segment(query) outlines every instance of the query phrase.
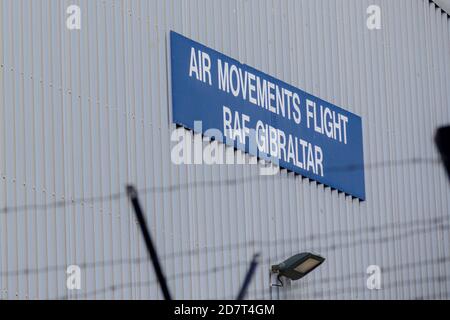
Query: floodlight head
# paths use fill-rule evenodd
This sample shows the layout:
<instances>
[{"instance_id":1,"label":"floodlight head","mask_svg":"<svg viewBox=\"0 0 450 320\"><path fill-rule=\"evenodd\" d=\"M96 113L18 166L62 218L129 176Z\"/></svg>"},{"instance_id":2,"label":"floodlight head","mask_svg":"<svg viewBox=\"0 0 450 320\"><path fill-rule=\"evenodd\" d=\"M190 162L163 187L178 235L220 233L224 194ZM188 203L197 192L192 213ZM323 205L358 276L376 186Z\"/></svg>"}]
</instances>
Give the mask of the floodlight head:
<instances>
[{"instance_id":1,"label":"floodlight head","mask_svg":"<svg viewBox=\"0 0 450 320\"><path fill-rule=\"evenodd\" d=\"M312 271L324 262L325 258L308 252L294 255L283 262L277 265L272 265L272 272L277 272L280 276L284 276L292 280L297 280L302 278Z\"/></svg>"}]
</instances>

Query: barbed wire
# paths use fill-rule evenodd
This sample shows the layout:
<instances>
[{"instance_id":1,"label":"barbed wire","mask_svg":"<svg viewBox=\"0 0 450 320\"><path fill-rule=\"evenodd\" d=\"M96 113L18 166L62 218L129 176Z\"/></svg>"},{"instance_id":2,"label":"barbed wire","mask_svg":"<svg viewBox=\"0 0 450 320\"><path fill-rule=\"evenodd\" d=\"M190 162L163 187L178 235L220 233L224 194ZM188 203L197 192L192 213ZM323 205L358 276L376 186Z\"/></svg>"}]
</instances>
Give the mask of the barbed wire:
<instances>
[{"instance_id":1,"label":"barbed wire","mask_svg":"<svg viewBox=\"0 0 450 320\"><path fill-rule=\"evenodd\" d=\"M278 239L265 241L255 240L233 244L192 249L187 251L180 251L168 254L162 256L163 259L171 259L186 255L202 254L206 254L211 252L233 250L245 246L259 245L259 244L272 246L285 241L312 241L316 239L322 239L339 236L349 236L364 233L374 233L380 230L396 229L396 228L416 226L418 224L429 224L427 223L438 224L450 220L450 215L446 215L427 219L419 219L403 223L388 223L383 225L353 229L346 229L324 233L315 234L299 237Z\"/></svg>"},{"instance_id":2,"label":"barbed wire","mask_svg":"<svg viewBox=\"0 0 450 320\"><path fill-rule=\"evenodd\" d=\"M426 277L414 278L403 280L397 280L387 284L383 283L380 290L410 287L423 283L432 284L430 283L436 284L437 283L442 284L442 282L448 282L450 279L448 276L438 275L440 276L430 276ZM362 290L368 290L364 281L361 286L346 287L342 288L330 289L323 288L312 292L304 292L305 295L312 298L337 297L348 294L352 294L361 293ZM299 292L303 288L299 286L293 286L291 287L283 287L283 293ZM248 291L249 296L253 294L256 296L270 292L270 288L260 290ZM316 281L319 285L320 280Z\"/></svg>"},{"instance_id":3,"label":"barbed wire","mask_svg":"<svg viewBox=\"0 0 450 320\"><path fill-rule=\"evenodd\" d=\"M331 289L323 286L331 283L336 283L344 281L354 281L359 277L367 276L368 275L362 272L360 273L355 273L333 278L326 278L316 277L313 283L302 283L301 285L287 286L282 287L283 293L289 293L295 291L299 293L302 293L311 298L323 298L326 296L338 296L344 294L352 294L357 293L367 289L365 280L363 281L361 286L357 286ZM430 266L435 266L450 262L450 256L446 256L437 259L425 260L384 267L381 267L381 271L384 279L386 274L394 273L404 270L413 270L418 268L422 268ZM437 275L439 276L418 277L413 279L401 280L396 280L387 284L382 284L381 289L386 289L408 287L412 287L422 282L443 284L450 281L450 276L446 275ZM270 288L249 290L247 294L257 296L259 295L270 294L273 289L278 289L269 287ZM312 286L322 286L320 290L309 292ZM222 300L228 300L234 298L231 296L224 296Z\"/></svg>"},{"instance_id":4,"label":"barbed wire","mask_svg":"<svg viewBox=\"0 0 450 320\"><path fill-rule=\"evenodd\" d=\"M442 219L429 219L433 224L429 226L425 226L421 225L417 228L413 230L408 230L398 235L384 236L380 238L371 238L359 239L352 241L340 243L332 242L334 243L316 248L321 251L328 252L332 251L349 249L355 246L362 245L368 242L373 243L378 245L383 243L428 233L437 230L446 231L450 230L450 225L444 225L440 224L450 219L450 217L442 217ZM245 242L232 244L225 246L214 246L201 249L197 249L177 252L161 256L161 260L165 261L170 260L175 258L190 257L201 254L216 253L251 247L269 247L279 246L288 242L301 242L312 238L310 237L298 237L296 238L282 238L275 240L260 241L256 240ZM148 257L138 257L140 258L110 260L79 263L78 266L83 269L96 268L103 268L117 265L132 264L149 263ZM9 270L0 272L0 275L6 277L55 272L59 270L66 270L67 265L57 265L40 268L16 270ZM280 257L272 257L273 260ZM342 235L346 235L346 230ZM322 235L326 238L326 233Z\"/></svg>"},{"instance_id":5,"label":"barbed wire","mask_svg":"<svg viewBox=\"0 0 450 320\"><path fill-rule=\"evenodd\" d=\"M128 288L136 289L139 288L149 288L157 284L157 280L149 281L137 281L108 286L103 288L90 291L86 293L78 293L75 297L68 294L60 296L56 299L63 300L74 298L87 298L103 294L111 293ZM327 295L330 296L334 294L340 295L348 293L354 293L367 288L359 287L349 287L331 290L330 289L320 290L311 293L307 291L310 284L306 284L301 287L293 286L283 288L283 293L301 290L308 296L314 298L323 297ZM383 275L400 271L405 269L409 270L421 267L422 268L431 265L439 265L450 261L450 256L429 260L425 260L384 267L382 269ZM240 262L212 268L200 271L190 272L184 272L165 278L169 281L187 277L210 275L223 271L246 266L249 262ZM448 276L432 276L434 277L395 281L387 285L383 285L383 289L406 287L407 285L415 285L422 282L441 282L450 280ZM330 283L334 283L365 275L368 275L362 272L357 274L355 273L334 278L317 278L315 285L322 285ZM260 290L249 290L247 295L253 295L270 294L271 287ZM235 296L227 296L221 300L230 300L235 298ZM266 258L266 262L270 261ZM337 279L340 281L335 281Z\"/></svg>"},{"instance_id":6,"label":"barbed wire","mask_svg":"<svg viewBox=\"0 0 450 320\"><path fill-rule=\"evenodd\" d=\"M178 257L189 256L208 253L212 251L217 252L252 246L277 246L286 242L302 241L318 239L342 235L347 237L352 236L359 235L364 232L369 233L374 233L378 230L394 229L399 228L403 225L405 227L414 226L418 223L442 224L449 219L449 216L442 216L429 219L425 219L407 222L403 224L388 224L357 229L345 230L339 230L328 233L315 234L309 236L286 239L280 239L272 241L261 241L255 240L244 243L237 243L218 247L198 248L186 251L176 252L163 256L163 260L173 259ZM6 207L0 210L0 214L23 212L34 210L44 210L50 208L64 207L68 205L74 205L82 203L92 203L117 200L127 196L125 192L119 192L107 195L95 197L56 201L44 204L24 205L13 207ZM254 179L263 179L268 176L254 176L216 181L212 180L206 181L197 181L181 184L140 189L138 192L144 194L155 192L165 192L179 190L186 188L196 188L200 187L229 185L249 182ZM387 166L401 166L410 164L429 163L437 163L441 160L433 159L412 158L398 161L380 162L366 165L364 168L377 168ZM148 262L148 258L136 258L132 259L123 259L98 262L83 263L79 266L85 268L104 267L109 265L124 264L135 264ZM449 226L443 226L411 231L398 235L387 236L379 239L378 241L373 239L365 239L365 241L375 242L378 244L408 236L431 232L439 228L442 230L448 230ZM65 268L66 266L49 266L42 268L6 271L0 273L1 276L17 276L23 274L27 275L44 272L50 272ZM359 240L340 244L334 244L320 247L320 250L327 250L346 249L364 243L364 238L363 241ZM356 165L352 165L344 168L334 168L340 171L362 169ZM222 268L215 268L212 270L221 270L225 270ZM178 274L175 278L180 277Z\"/></svg>"},{"instance_id":7,"label":"barbed wire","mask_svg":"<svg viewBox=\"0 0 450 320\"><path fill-rule=\"evenodd\" d=\"M46 203L25 205L21 205L12 207L4 207L0 209L0 215L3 215L17 213L31 211L38 211L51 209L82 204L91 204L108 201L112 201L117 200L126 196L126 192L118 192L107 195L94 197L84 198L80 198L68 200L62 200Z\"/></svg>"},{"instance_id":8,"label":"barbed wire","mask_svg":"<svg viewBox=\"0 0 450 320\"><path fill-rule=\"evenodd\" d=\"M395 272L405 268L410 269L432 265L438 265L449 261L450 257L444 257L436 259L419 261L417 262L410 262L402 265L383 267L383 273ZM215 273L232 268L240 267L245 265L249 262L238 262L202 271L197 271L183 272L167 278L169 280L173 280L190 276L197 276ZM109 290L115 291L123 288L136 286L139 287L153 285L157 283L157 280L152 280L154 281L126 283L121 285L114 285L106 288L95 290L95 292L88 295L92 295L108 291ZM353 277L361 276L363 274L350 274L339 277L338 279L334 278L324 278L317 280L323 284L324 283L336 282L340 280L347 280ZM273 262L275 258L270 258L263 260L263 263ZM416 231L414 234L420 233L425 231ZM319 293L323 296L323 290ZM141 259L138 260L134 259L134 261L141 261ZM338 290L336 291L342 292L342 290ZM445 228L449 230L449 227Z\"/></svg>"},{"instance_id":9,"label":"barbed wire","mask_svg":"<svg viewBox=\"0 0 450 320\"><path fill-rule=\"evenodd\" d=\"M118 192L94 197L68 199L38 204L26 204L10 207L6 206L0 209L0 215L10 214L29 211L38 211L82 204L92 204L101 202L118 200L127 197L126 192ZM225 179L227 180L210 180L196 181L164 186L160 186L137 189L138 193L142 194L155 193L160 193L174 191L178 191L185 189L203 187L221 187L229 185L236 185L250 182L254 180L267 179L275 177L279 177L279 175L254 175L248 177ZM352 164L344 166L337 166L329 169L330 172L349 172L357 170L367 169L367 170L385 167L389 167L424 164L436 164L442 161L438 158L421 158L415 157L406 159L381 161L367 164Z\"/></svg>"},{"instance_id":10,"label":"barbed wire","mask_svg":"<svg viewBox=\"0 0 450 320\"><path fill-rule=\"evenodd\" d=\"M242 267L247 265L247 262L238 262L234 263L215 267L203 270L197 271L182 272L174 275L166 277L166 281L171 281L179 279L183 279L187 277L196 277L201 276L206 274L211 275L225 270L237 268ZM104 288L91 291L84 294L80 292L80 295L86 298L90 296L94 296L98 294L103 294L116 291L127 288L137 288L151 286L158 284L158 280L153 280L147 281L143 281L128 282L117 285L112 285ZM62 300L69 299L71 295L65 294L67 295L60 296L57 300Z\"/></svg>"}]
</instances>

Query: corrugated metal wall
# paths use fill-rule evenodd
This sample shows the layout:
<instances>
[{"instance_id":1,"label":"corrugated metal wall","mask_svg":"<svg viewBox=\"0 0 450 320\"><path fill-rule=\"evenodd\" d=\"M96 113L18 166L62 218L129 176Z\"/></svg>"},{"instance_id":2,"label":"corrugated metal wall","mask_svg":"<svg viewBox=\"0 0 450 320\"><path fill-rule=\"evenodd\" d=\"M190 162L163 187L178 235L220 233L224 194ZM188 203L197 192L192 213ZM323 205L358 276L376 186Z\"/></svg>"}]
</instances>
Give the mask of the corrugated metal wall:
<instances>
[{"instance_id":1,"label":"corrugated metal wall","mask_svg":"<svg viewBox=\"0 0 450 320\"><path fill-rule=\"evenodd\" d=\"M0 297L8 299L66 298L66 266L77 263L82 269L82 290L69 292L69 297L94 299L161 298L137 225L124 192L125 183L135 183L139 190L173 295L177 298L232 298L237 293L253 252L262 252L262 262L248 294L252 298L348 298L367 299L450 298L449 186L432 143L435 127L450 122L450 18L428 0L340 0L230 1L216 0L126 1L0 0L0 206ZM202 165L176 166L170 162L170 135L174 127L170 122L169 29L178 32L362 116L364 137L367 201L361 202L285 171L273 177L259 177L257 165L211 166ZM328 259L318 270L300 281L279 289L269 290L269 266L306 249L319 253ZM66 8L74 3L82 7L82 31L66 30ZM373 3L382 8L382 30L369 31L366 26L366 8ZM382 290L366 289L366 268L374 263L382 268Z\"/></svg>"}]
</instances>

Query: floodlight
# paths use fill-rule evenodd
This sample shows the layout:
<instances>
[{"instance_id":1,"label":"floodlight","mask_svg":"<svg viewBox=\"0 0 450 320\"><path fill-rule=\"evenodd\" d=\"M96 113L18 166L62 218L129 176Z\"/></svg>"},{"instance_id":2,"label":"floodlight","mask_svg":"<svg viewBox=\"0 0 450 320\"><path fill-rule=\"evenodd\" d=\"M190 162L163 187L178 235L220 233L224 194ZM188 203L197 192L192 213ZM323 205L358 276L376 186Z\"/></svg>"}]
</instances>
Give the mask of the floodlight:
<instances>
[{"instance_id":1,"label":"floodlight","mask_svg":"<svg viewBox=\"0 0 450 320\"><path fill-rule=\"evenodd\" d=\"M312 271L324 262L325 258L308 252L294 255L283 262L277 265L273 265L271 269L273 273L278 273L279 276L283 276L288 278L292 280L297 280L302 278Z\"/></svg>"}]
</instances>

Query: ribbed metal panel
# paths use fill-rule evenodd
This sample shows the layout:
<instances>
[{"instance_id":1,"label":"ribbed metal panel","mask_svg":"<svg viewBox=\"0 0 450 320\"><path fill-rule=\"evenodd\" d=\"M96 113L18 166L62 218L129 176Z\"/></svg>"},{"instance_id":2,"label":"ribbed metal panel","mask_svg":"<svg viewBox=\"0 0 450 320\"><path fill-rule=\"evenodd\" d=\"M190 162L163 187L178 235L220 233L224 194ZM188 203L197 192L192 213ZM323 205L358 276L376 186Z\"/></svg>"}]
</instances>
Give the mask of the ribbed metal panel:
<instances>
[{"instance_id":1,"label":"ribbed metal panel","mask_svg":"<svg viewBox=\"0 0 450 320\"><path fill-rule=\"evenodd\" d=\"M437 126L450 122L450 18L429 0L250 0L92 1L40 0L1 0L0 5L0 205L4 208L0 216L0 297L6 299L52 299L68 297L83 299L161 299L151 264L147 262L145 246L123 189L128 182L137 186L174 297L188 299L233 298L238 291L252 254L260 251L263 259L250 289L249 298L279 299L373 299L450 298L449 185L440 164L428 159L438 159L432 137ZM363 202L284 170L272 177L259 176L257 165L173 165L170 160L171 148L170 136L175 127L170 121L169 30L174 30L363 117L367 201ZM301 251L314 251L326 257L326 263L308 277L279 289L269 290L269 266ZM77 263L82 268L82 291L66 291L66 266ZM67 31L65 10L71 3L80 5L82 13L81 31ZM382 8L382 29L371 31L366 28L366 8L374 3ZM374 263L382 268L382 290L366 289L366 268ZM185 135L200 138L185 129Z\"/></svg>"}]
</instances>

